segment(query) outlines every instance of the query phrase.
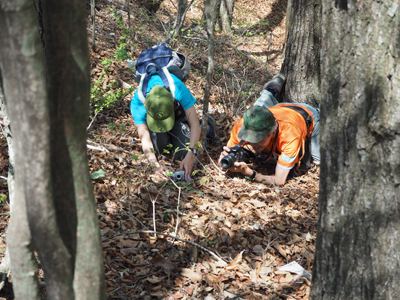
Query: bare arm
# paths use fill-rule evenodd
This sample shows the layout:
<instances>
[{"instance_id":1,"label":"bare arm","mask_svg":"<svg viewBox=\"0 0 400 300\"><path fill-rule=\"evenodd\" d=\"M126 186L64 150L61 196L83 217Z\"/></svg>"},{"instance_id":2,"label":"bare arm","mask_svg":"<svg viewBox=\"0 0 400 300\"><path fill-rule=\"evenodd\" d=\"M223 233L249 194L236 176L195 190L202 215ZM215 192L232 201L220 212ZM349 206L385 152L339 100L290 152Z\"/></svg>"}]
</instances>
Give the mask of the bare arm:
<instances>
[{"instance_id":1,"label":"bare arm","mask_svg":"<svg viewBox=\"0 0 400 300\"><path fill-rule=\"evenodd\" d=\"M255 181L260 182L267 184L283 185L285 182L290 170L289 169L285 169L277 165L275 171L275 175L271 176L263 175L256 172ZM253 173L253 170L244 162L235 162L233 166L227 170L234 172L239 172L246 176L250 177ZM220 153L219 163L224 156L228 155L229 151L229 147L224 147L224 150Z\"/></svg>"},{"instance_id":2,"label":"bare arm","mask_svg":"<svg viewBox=\"0 0 400 300\"><path fill-rule=\"evenodd\" d=\"M277 165L275 171L275 175L273 176L268 176L257 173L255 179L258 182L263 182L261 183L280 185L278 186L285 184L287 176L288 176L290 170L289 169L285 169Z\"/></svg>"},{"instance_id":3,"label":"bare arm","mask_svg":"<svg viewBox=\"0 0 400 300\"><path fill-rule=\"evenodd\" d=\"M190 143L189 147L194 147L195 145L199 140L201 132L201 129L198 117L194 105L186 110L185 111L186 117L187 117L190 128ZM190 151L188 151L185 157L182 161L180 165L180 170L185 170L185 180L188 181L191 179L190 176L192 172L193 168L193 161L195 157L194 153Z\"/></svg>"},{"instance_id":4,"label":"bare arm","mask_svg":"<svg viewBox=\"0 0 400 300\"><path fill-rule=\"evenodd\" d=\"M174 171L173 169L169 167L165 167L161 166L157 160L155 153L153 153L153 145L150 137L150 133L146 124L139 124L141 125L136 125L136 128L138 132L138 134L142 144L142 149L148 162L150 166L154 166L157 167L153 169L153 172L157 174L164 175L165 175L165 169L170 169L168 170Z\"/></svg>"},{"instance_id":5,"label":"bare arm","mask_svg":"<svg viewBox=\"0 0 400 300\"><path fill-rule=\"evenodd\" d=\"M150 133L146 124L139 124L141 125L136 125L136 128L138 132L138 134L142 144L142 149L149 164L153 166L160 167L155 154L152 152L153 146L150 136Z\"/></svg>"}]
</instances>

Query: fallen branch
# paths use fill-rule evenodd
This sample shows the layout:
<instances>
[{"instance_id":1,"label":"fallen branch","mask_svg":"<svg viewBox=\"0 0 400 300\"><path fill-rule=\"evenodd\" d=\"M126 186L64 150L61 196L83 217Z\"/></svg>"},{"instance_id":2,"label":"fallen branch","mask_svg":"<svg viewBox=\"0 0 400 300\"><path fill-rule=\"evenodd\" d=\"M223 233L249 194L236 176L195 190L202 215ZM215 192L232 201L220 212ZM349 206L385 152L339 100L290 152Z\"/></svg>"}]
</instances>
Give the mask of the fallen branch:
<instances>
[{"instance_id":1,"label":"fallen branch","mask_svg":"<svg viewBox=\"0 0 400 300\"><path fill-rule=\"evenodd\" d=\"M174 238L180 241L191 244L192 245L197 247L213 256L216 260L221 261L226 263L230 263L229 262L222 258L216 255L215 253L200 245L191 241L185 240L171 235L158 232L150 231L136 231L134 232L124 232L113 235L112 237L120 236L121 235L140 234L140 233L151 234L161 235L164 236Z\"/></svg>"},{"instance_id":2,"label":"fallen branch","mask_svg":"<svg viewBox=\"0 0 400 300\"><path fill-rule=\"evenodd\" d=\"M111 152L106 149L107 148L102 147L98 147L91 145L87 145L87 148L93 150L102 151L104 151L108 153Z\"/></svg>"}]
</instances>

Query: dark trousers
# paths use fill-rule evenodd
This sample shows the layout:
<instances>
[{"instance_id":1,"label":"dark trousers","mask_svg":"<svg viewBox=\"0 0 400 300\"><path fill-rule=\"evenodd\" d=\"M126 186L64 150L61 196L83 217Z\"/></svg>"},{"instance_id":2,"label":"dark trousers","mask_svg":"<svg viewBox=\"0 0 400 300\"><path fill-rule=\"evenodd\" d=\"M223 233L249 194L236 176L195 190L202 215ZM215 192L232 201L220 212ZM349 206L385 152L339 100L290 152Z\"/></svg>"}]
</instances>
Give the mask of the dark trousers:
<instances>
[{"instance_id":1,"label":"dark trousers","mask_svg":"<svg viewBox=\"0 0 400 300\"><path fill-rule=\"evenodd\" d=\"M175 157L180 160L181 160L186 156L187 152L185 149L189 146L190 140L190 128L186 116L175 121L174 127L171 131L163 133L155 133L149 129L151 139L157 156L166 153L175 153ZM207 138L211 138L211 129L209 125L207 127ZM168 147L169 144L172 144L172 147Z\"/></svg>"}]
</instances>

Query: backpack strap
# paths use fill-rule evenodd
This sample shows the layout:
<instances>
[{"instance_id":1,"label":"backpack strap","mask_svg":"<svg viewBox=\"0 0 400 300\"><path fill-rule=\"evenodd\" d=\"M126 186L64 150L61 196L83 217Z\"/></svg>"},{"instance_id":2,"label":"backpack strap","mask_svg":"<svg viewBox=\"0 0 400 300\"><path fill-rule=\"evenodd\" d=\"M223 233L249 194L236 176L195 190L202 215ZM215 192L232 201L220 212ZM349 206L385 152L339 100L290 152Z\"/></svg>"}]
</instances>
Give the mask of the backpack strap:
<instances>
[{"instance_id":1,"label":"backpack strap","mask_svg":"<svg viewBox=\"0 0 400 300\"><path fill-rule=\"evenodd\" d=\"M150 63L146 68L146 72L145 76L142 76L139 84L138 93L139 99L144 105L145 101L145 96L147 93L148 83L152 75L158 74L161 78L163 82L163 84L165 88L170 90L171 93L173 98L175 99L175 84L172 77L167 68L168 67L164 67L160 69L155 63ZM149 66L151 66L155 69L151 71L147 70Z\"/></svg>"},{"instance_id":2,"label":"backpack strap","mask_svg":"<svg viewBox=\"0 0 400 300\"><path fill-rule=\"evenodd\" d=\"M307 136L309 131L309 130L313 122L313 121L312 117L308 114L306 110L301 107L292 105L286 105L281 107L289 108L299 113L303 118L306 124L307 128Z\"/></svg>"}]
</instances>

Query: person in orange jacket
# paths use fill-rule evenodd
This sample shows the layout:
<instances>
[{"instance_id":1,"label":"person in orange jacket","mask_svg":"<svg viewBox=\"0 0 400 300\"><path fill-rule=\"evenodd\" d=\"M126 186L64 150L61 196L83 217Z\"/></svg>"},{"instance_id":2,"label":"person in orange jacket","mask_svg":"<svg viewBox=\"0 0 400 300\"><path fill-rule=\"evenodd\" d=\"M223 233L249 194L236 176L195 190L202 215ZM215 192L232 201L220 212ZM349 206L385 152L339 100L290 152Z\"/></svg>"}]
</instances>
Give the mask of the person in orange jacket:
<instances>
[{"instance_id":1,"label":"person in orange jacket","mask_svg":"<svg viewBox=\"0 0 400 300\"><path fill-rule=\"evenodd\" d=\"M278 156L277 163L274 175L269 176L258 173L250 168L245 161L235 161L228 170L241 173L249 179L268 184L284 185L287 178L294 175L295 168L308 169L312 158L317 165L320 161L319 134L319 110L308 104L298 103L284 103L278 104L275 98L279 93L285 81L285 76L281 72L265 85L260 97L253 106L248 109L240 120L236 122L231 132L231 136L226 147L224 147L219 159L220 165L222 159L230 153L230 147L237 145L246 146L246 144L252 146L253 150L259 153L257 161L266 161L274 154Z\"/></svg>"}]
</instances>

